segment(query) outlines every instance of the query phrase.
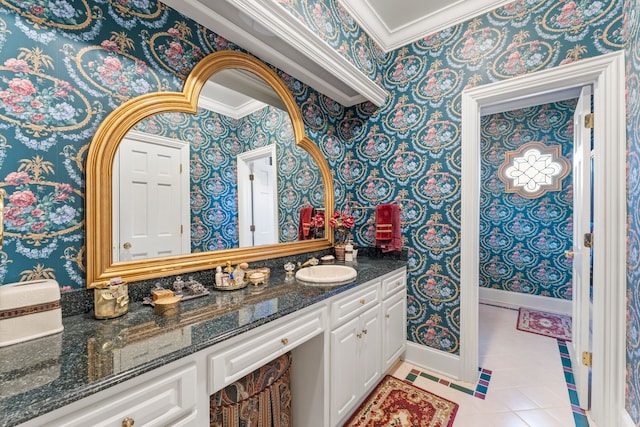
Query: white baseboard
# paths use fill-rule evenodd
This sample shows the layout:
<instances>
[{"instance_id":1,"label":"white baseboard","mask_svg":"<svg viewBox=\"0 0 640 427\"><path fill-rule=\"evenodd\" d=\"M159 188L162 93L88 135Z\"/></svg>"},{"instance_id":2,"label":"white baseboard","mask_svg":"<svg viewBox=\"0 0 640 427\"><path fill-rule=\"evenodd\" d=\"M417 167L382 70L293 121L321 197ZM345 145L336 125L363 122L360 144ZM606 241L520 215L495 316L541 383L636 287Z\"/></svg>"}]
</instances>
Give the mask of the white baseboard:
<instances>
[{"instance_id":1,"label":"white baseboard","mask_svg":"<svg viewBox=\"0 0 640 427\"><path fill-rule=\"evenodd\" d=\"M413 365L423 368L432 372L441 374L451 379L459 379L460 361L459 356L440 351L429 347L411 342L407 342L404 360Z\"/></svg>"},{"instance_id":2,"label":"white baseboard","mask_svg":"<svg viewBox=\"0 0 640 427\"><path fill-rule=\"evenodd\" d=\"M485 303L498 305L513 308L525 307L537 310L562 314L572 315L572 301L536 295L532 295L494 289L481 287L479 289L479 299L481 303Z\"/></svg>"}]
</instances>

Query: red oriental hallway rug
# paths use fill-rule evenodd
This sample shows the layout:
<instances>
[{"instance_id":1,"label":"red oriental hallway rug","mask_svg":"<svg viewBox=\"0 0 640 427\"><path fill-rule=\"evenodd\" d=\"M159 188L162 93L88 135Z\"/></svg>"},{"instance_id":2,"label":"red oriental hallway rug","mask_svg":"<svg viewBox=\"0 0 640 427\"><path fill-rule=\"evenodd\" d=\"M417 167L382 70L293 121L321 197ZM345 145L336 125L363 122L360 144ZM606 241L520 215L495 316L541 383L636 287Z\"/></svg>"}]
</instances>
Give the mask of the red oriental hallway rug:
<instances>
[{"instance_id":1,"label":"red oriental hallway rug","mask_svg":"<svg viewBox=\"0 0 640 427\"><path fill-rule=\"evenodd\" d=\"M458 404L428 392L397 378L387 375L376 387L344 426L347 427L382 427L386 426L401 427L451 427L458 409Z\"/></svg>"},{"instance_id":2,"label":"red oriental hallway rug","mask_svg":"<svg viewBox=\"0 0 640 427\"><path fill-rule=\"evenodd\" d=\"M517 329L522 331L529 332L553 338L560 339L567 341L571 341L571 333L572 321L571 316L561 314L544 312L522 307L519 310Z\"/></svg>"}]
</instances>

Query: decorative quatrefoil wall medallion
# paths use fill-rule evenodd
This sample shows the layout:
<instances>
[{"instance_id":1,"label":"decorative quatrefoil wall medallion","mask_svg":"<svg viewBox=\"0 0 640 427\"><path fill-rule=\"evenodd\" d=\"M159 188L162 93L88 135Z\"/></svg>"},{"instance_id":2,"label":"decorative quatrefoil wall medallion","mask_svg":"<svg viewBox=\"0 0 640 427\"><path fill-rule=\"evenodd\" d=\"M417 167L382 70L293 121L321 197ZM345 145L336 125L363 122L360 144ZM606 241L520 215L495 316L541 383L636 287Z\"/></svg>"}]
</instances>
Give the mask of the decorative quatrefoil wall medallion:
<instances>
[{"instance_id":1,"label":"decorative quatrefoil wall medallion","mask_svg":"<svg viewBox=\"0 0 640 427\"><path fill-rule=\"evenodd\" d=\"M570 173L571 165L561 154L561 145L547 146L540 142L530 142L522 145L518 150L507 151L504 163L499 167L498 176L506 184L506 193L516 193L525 198L536 198L548 192L562 190L562 180Z\"/></svg>"}]
</instances>

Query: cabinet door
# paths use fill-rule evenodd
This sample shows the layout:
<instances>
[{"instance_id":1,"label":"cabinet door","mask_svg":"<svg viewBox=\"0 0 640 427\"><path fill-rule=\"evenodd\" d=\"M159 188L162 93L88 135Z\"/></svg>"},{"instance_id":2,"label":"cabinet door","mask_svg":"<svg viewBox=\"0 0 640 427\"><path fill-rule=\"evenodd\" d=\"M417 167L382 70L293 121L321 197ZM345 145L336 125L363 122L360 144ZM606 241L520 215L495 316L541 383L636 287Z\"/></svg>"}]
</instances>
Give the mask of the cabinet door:
<instances>
[{"instance_id":1,"label":"cabinet door","mask_svg":"<svg viewBox=\"0 0 640 427\"><path fill-rule=\"evenodd\" d=\"M384 301L382 306L383 322L383 340L382 344L383 362L383 370L386 371L399 358L406 347L406 290Z\"/></svg>"},{"instance_id":2,"label":"cabinet door","mask_svg":"<svg viewBox=\"0 0 640 427\"><path fill-rule=\"evenodd\" d=\"M355 318L331 332L331 372L330 399L331 425L336 425L338 421L351 411L357 400L362 386L360 382L360 362L358 358L359 340L357 336L361 331L359 318Z\"/></svg>"},{"instance_id":3,"label":"cabinet door","mask_svg":"<svg viewBox=\"0 0 640 427\"><path fill-rule=\"evenodd\" d=\"M193 425L197 418L197 369L195 364L189 364L152 377L141 384L136 385L103 398L99 403L87 404L69 415L50 421L43 421L36 424L41 425L73 427L118 427L123 425L123 420L127 418L132 419L136 425L153 426L164 426Z\"/></svg>"},{"instance_id":4,"label":"cabinet door","mask_svg":"<svg viewBox=\"0 0 640 427\"><path fill-rule=\"evenodd\" d=\"M377 306L360 315L360 329L358 337L360 342L359 357L361 373L360 383L362 388L360 393L367 391L375 385L379 379L381 375L382 362L380 308Z\"/></svg>"}]
</instances>

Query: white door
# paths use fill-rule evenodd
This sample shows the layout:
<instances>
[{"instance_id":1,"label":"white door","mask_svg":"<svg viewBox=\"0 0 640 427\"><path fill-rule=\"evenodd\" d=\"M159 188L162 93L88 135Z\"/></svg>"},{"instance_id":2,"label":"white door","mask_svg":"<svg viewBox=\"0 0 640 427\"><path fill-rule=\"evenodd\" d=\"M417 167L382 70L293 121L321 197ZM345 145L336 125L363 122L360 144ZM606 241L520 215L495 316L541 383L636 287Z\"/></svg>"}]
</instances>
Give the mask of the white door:
<instances>
[{"instance_id":1,"label":"white door","mask_svg":"<svg viewBox=\"0 0 640 427\"><path fill-rule=\"evenodd\" d=\"M590 290L591 282L591 248L585 246L585 235L591 234L591 130L585 127L585 116L591 113L591 86L585 86L581 91L574 116L574 148L573 171L574 208L573 221L573 281L572 364L580 405L584 409L589 409L590 368L581 362L583 352L591 353L591 294Z\"/></svg>"},{"instance_id":2,"label":"white door","mask_svg":"<svg viewBox=\"0 0 640 427\"><path fill-rule=\"evenodd\" d=\"M185 156L188 162L188 144L160 140L164 139L138 133L131 133L120 144L118 154L118 166L119 170L117 174L118 190L114 197L118 197L118 211L113 213L117 220L119 232L114 242L117 246L113 256L122 261L144 259L190 253L188 193L188 163L183 167Z\"/></svg>"},{"instance_id":3,"label":"white door","mask_svg":"<svg viewBox=\"0 0 640 427\"><path fill-rule=\"evenodd\" d=\"M245 152L237 156L238 211L239 247L245 247L278 243L278 210L276 156L276 148L274 143L270 145Z\"/></svg>"},{"instance_id":4,"label":"white door","mask_svg":"<svg viewBox=\"0 0 640 427\"><path fill-rule=\"evenodd\" d=\"M276 197L276 190L274 186L275 175L274 166L275 160L270 156L253 160L253 188L254 224L255 228L254 235L254 246L277 243L277 228L274 227L276 215L273 202Z\"/></svg>"}]
</instances>

